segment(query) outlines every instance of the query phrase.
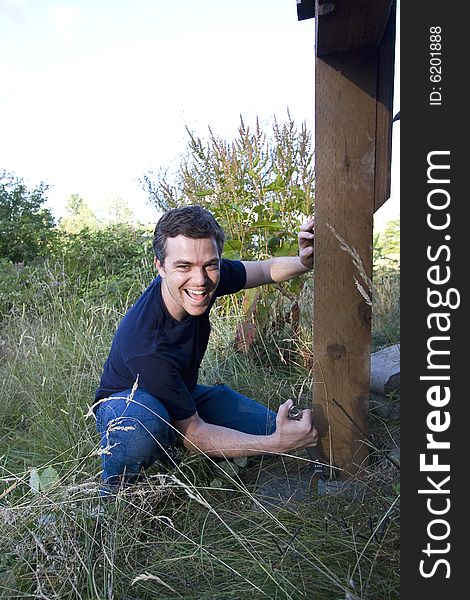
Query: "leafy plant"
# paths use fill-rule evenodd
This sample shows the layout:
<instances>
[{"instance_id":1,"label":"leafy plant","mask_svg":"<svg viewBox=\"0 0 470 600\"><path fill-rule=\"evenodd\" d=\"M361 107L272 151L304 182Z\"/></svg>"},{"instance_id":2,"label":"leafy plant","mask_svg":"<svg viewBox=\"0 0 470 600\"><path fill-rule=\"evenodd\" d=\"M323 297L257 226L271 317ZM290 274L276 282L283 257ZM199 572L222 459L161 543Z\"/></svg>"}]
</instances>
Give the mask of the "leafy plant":
<instances>
[{"instance_id":1,"label":"leafy plant","mask_svg":"<svg viewBox=\"0 0 470 600\"><path fill-rule=\"evenodd\" d=\"M400 221L397 219L388 222L384 230L374 235L373 252L375 270L379 272L386 270L398 272L400 265Z\"/></svg>"},{"instance_id":2,"label":"leafy plant","mask_svg":"<svg viewBox=\"0 0 470 600\"><path fill-rule=\"evenodd\" d=\"M41 491L45 491L55 484L59 481L59 475L53 467L49 466L39 471L36 469L32 469L30 475L30 479L29 484L31 489L33 493L38 493Z\"/></svg>"},{"instance_id":3,"label":"leafy plant","mask_svg":"<svg viewBox=\"0 0 470 600\"><path fill-rule=\"evenodd\" d=\"M68 282L81 290L81 294L89 298L102 299L109 297L114 301L118 301L133 289L136 297L142 292L141 272L146 271L148 283L155 274L152 268L152 234L147 228L121 224L111 225L99 230L83 229L79 234L71 234L65 237L60 259L62 261L65 275Z\"/></svg>"},{"instance_id":4,"label":"leafy plant","mask_svg":"<svg viewBox=\"0 0 470 600\"><path fill-rule=\"evenodd\" d=\"M53 214L43 206L47 199L45 193L49 187L42 182L35 189L29 189L22 179L11 173L0 169L0 257L16 263L23 262L29 262L39 256L47 256L57 236Z\"/></svg>"},{"instance_id":5,"label":"leafy plant","mask_svg":"<svg viewBox=\"0 0 470 600\"><path fill-rule=\"evenodd\" d=\"M77 194L72 194L68 200L66 206L66 215L60 219L60 228L64 231L71 234L78 234L86 228L92 230L97 229L99 224L98 220L94 212L87 202Z\"/></svg>"}]
</instances>

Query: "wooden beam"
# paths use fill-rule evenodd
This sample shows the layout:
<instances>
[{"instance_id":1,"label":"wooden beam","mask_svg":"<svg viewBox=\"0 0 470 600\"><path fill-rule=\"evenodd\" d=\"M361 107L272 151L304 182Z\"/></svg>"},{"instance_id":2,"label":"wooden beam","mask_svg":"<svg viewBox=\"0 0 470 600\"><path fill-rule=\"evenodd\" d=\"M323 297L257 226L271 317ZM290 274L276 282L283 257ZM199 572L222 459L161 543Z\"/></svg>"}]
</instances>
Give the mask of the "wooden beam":
<instances>
[{"instance_id":1,"label":"wooden beam","mask_svg":"<svg viewBox=\"0 0 470 600\"><path fill-rule=\"evenodd\" d=\"M298 20L304 20L316 17L315 16L315 0L297 0L297 12Z\"/></svg>"},{"instance_id":2,"label":"wooden beam","mask_svg":"<svg viewBox=\"0 0 470 600\"><path fill-rule=\"evenodd\" d=\"M392 0L316 0L316 53L318 57L366 48L378 47L383 37L388 20L392 4Z\"/></svg>"},{"instance_id":3,"label":"wooden beam","mask_svg":"<svg viewBox=\"0 0 470 600\"><path fill-rule=\"evenodd\" d=\"M369 281L372 273L372 233L374 201L376 154L376 101L378 54L376 47L316 58L315 154L316 158L314 308L314 369L313 402L319 424L323 447L332 462L348 475L353 475L367 463L368 452L363 433L367 433L370 363L371 313ZM361 293L356 282L363 288Z\"/></svg>"},{"instance_id":4,"label":"wooden beam","mask_svg":"<svg viewBox=\"0 0 470 600\"><path fill-rule=\"evenodd\" d=\"M392 141L393 100L394 80L395 50L396 28L396 5L393 1L386 29L378 50L377 113L376 142L376 169L374 211L378 210L390 196L391 176Z\"/></svg>"}]
</instances>

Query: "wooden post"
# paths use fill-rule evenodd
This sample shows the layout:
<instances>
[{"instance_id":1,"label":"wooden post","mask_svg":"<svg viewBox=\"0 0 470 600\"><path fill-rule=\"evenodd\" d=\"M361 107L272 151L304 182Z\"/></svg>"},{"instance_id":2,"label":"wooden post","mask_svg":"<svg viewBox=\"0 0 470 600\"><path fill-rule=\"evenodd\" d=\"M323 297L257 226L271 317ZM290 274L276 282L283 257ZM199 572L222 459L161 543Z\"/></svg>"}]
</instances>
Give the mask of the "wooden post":
<instances>
[{"instance_id":1,"label":"wooden post","mask_svg":"<svg viewBox=\"0 0 470 600\"><path fill-rule=\"evenodd\" d=\"M391 102L393 86L394 4L389 0L372 0L359 3L348 0L327 3L317 0L316 11L315 154L316 158L314 308L314 362L313 405L321 436L321 443L331 463L338 467L344 477L357 474L368 462L367 432L370 371L372 248L373 212L388 197L390 176Z\"/></svg>"},{"instance_id":2,"label":"wooden post","mask_svg":"<svg viewBox=\"0 0 470 600\"><path fill-rule=\"evenodd\" d=\"M323 447L332 462L347 474L355 474L361 466L366 464L368 452L361 431L367 432L369 384L371 320L370 291L367 280L371 278L376 136L376 91L377 54L375 50L361 50L316 59L316 89L315 142L316 166L314 305L314 374L313 397L315 413L324 417L321 429Z\"/></svg>"},{"instance_id":3,"label":"wooden post","mask_svg":"<svg viewBox=\"0 0 470 600\"><path fill-rule=\"evenodd\" d=\"M393 5L385 31L378 50L377 91L377 118L376 141L376 170L374 209L376 212L390 196L391 174L392 135L393 107L393 90L395 54L396 20L396 11Z\"/></svg>"}]
</instances>

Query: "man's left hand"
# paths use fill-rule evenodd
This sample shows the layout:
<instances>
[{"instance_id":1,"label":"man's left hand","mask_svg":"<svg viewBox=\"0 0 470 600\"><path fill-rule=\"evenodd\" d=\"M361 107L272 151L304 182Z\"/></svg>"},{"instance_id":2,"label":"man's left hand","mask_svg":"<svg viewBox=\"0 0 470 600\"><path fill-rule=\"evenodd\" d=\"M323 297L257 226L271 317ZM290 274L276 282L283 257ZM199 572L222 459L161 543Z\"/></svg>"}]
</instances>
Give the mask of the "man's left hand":
<instances>
[{"instance_id":1,"label":"man's left hand","mask_svg":"<svg viewBox=\"0 0 470 600\"><path fill-rule=\"evenodd\" d=\"M314 247L313 249L314 237L314 218L312 218L300 227L300 231L298 235L299 251L299 259L302 264L309 269L313 269Z\"/></svg>"}]
</instances>

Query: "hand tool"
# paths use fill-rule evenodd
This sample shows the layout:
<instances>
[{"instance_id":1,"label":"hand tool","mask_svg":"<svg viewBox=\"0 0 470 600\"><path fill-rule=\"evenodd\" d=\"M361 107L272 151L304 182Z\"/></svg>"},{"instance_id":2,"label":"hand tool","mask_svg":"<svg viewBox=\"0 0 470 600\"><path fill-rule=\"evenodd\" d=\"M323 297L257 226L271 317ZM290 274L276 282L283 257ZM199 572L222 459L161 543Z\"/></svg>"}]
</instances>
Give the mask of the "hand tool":
<instances>
[{"instance_id":1,"label":"hand tool","mask_svg":"<svg viewBox=\"0 0 470 600\"><path fill-rule=\"evenodd\" d=\"M312 479L316 479L320 478L324 480L330 480L336 477L336 469L329 463L324 454L321 447L321 441L319 440L318 445L305 448L312 462ZM303 410L295 404L288 410L288 417L293 420L302 420Z\"/></svg>"}]
</instances>

